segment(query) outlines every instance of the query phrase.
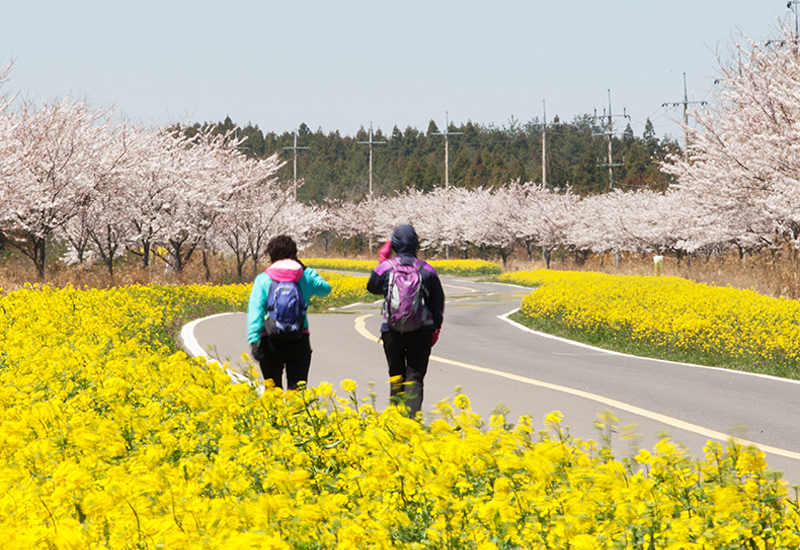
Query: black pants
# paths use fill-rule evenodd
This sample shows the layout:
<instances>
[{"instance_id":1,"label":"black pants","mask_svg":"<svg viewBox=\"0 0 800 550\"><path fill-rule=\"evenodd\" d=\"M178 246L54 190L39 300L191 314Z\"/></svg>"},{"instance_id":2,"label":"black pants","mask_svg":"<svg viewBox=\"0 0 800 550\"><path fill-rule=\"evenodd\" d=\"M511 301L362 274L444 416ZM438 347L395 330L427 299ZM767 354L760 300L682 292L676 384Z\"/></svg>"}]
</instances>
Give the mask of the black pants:
<instances>
[{"instance_id":1,"label":"black pants","mask_svg":"<svg viewBox=\"0 0 800 550\"><path fill-rule=\"evenodd\" d=\"M412 418L422 409L424 378L426 374L432 346L432 332L428 330L421 330L405 333L391 331L382 333L383 345L388 364L390 378L399 377L398 381L391 383L390 395L392 402L399 402L404 401Z\"/></svg>"},{"instance_id":2,"label":"black pants","mask_svg":"<svg viewBox=\"0 0 800 550\"><path fill-rule=\"evenodd\" d=\"M297 341L274 341L264 336L256 343L251 344L252 356L258 361L264 380L272 379L276 387L283 388L282 380L285 367L288 389L296 390L300 381L307 382L312 352L309 333L305 333Z\"/></svg>"}]
</instances>

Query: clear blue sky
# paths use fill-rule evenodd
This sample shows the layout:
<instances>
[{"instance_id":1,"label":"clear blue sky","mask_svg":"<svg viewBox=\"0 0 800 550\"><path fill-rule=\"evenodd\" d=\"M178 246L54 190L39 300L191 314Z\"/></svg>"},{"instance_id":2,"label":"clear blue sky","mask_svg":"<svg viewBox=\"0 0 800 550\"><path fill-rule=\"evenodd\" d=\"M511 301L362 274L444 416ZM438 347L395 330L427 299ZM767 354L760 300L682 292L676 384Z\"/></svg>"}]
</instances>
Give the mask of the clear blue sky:
<instances>
[{"instance_id":1,"label":"clear blue sky","mask_svg":"<svg viewBox=\"0 0 800 550\"><path fill-rule=\"evenodd\" d=\"M726 56L729 44L739 33L759 41L773 36L780 21L795 22L785 0L411 0L388 2L377 0L216 1L198 0L0 0L0 63L14 62L11 78L0 91L50 99L71 95L144 124L219 121L228 116L241 125L252 123L267 131L291 131L304 121L311 129L350 135L372 124L386 133L411 126L424 131L432 119L443 129L447 112L451 122L507 126L512 116L523 123L542 116L544 100L549 121L555 114L564 120L607 108L610 88L613 114L622 114L625 107L637 136L649 116L659 136L683 137L676 123L683 111L661 105L683 100L683 72L687 73L689 100L707 100L718 72L717 51Z\"/></svg>"}]
</instances>

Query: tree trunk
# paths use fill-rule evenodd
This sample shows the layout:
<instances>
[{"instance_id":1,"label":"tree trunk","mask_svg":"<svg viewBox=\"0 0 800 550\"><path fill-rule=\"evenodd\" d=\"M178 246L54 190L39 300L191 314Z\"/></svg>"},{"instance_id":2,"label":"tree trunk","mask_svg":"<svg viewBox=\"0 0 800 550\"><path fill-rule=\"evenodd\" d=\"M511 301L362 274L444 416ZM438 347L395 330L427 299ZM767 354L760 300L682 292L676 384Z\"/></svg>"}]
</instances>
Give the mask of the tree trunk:
<instances>
[{"instance_id":1,"label":"tree trunk","mask_svg":"<svg viewBox=\"0 0 800 550\"><path fill-rule=\"evenodd\" d=\"M205 273L205 281L210 283L211 278L211 274L208 259L208 253L204 246L202 250L202 262L204 267Z\"/></svg>"},{"instance_id":2,"label":"tree trunk","mask_svg":"<svg viewBox=\"0 0 800 550\"><path fill-rule=\"evenodd\" d=\"M29 233L26 237L25 243L21 244L13 239L2 236L1 242L9 244L15 248L25 256L33 261L37 273L37 277L40 281L44 281L45 275L46 251L46 237L37 237Z\"/></svg>"},{"instance_id":3,"label":"tree trunk","mask_svg":"<svg viewBox=\"0 0 800 550\"><path fill-rule=\"evenodd\" d=\"M33 254L33 260L36 268L38 280L43 281L45 278L46 247L46 238L42 238L34 237Z\"/></svg>"},{"instance_id":4,"label":"tree trunk","mask_svg":"<svg viewBox=\"0 0 800 550\"><path fill-rule=\"evenodd\" d=\"M258 254L254 252L251 252L251 257L250 255L253 265L253 277L255 280L255 278L258 274Z\"/></svg>"},{"instance_id":5,"label":"tree trunk","mask_svg":"<svg viewBox=\"0 0 800 550\"><path fill-rule=\"evenodd\" d=\"M514 245L509 246L508 248L501 246L497 248L501 257L504 268L507 266L507 262L514 249Z\"/></svg>"}]
</instances>

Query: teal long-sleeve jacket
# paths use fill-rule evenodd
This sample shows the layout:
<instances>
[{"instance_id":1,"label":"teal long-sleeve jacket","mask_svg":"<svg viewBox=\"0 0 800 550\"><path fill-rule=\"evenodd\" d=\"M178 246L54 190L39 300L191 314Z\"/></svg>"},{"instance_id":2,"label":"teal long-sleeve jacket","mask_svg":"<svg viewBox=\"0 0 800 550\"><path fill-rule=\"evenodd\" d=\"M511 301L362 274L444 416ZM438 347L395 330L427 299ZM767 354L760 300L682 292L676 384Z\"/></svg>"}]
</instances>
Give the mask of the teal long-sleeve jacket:
<instances>
[{"instance_id":1,"label":"teal long-sleeve jacket","mask_svg":"<svg viewBox=\"0 0 800 550\"><path fill-rule=\"evenodd\" d=\"M248 339L251 344L259 340L264 330L264 320L267 314L266 310L269 290L273 280L269 275L270 269L257 275L254 281L249 300L248 315ZM330 293L331 287L314 269L306 267L298 283L302 294L307 304L312 296L325 297ZM309 330L308 319L307 315L303 323L305 331Z\"/></svg>"}]
</instances>

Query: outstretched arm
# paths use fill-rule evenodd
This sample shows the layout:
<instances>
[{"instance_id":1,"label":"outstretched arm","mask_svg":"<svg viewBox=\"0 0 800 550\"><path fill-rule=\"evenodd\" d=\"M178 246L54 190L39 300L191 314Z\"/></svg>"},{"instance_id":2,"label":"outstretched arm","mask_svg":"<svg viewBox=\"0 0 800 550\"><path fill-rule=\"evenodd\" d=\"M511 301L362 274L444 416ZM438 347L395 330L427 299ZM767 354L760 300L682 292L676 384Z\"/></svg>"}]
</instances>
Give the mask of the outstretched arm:
<instances>
[{"instance_id":1,"label":"outstretched arm","mask_svg":"<svg viewBox=\"0 0 800 550\"><path fill-rule=\"evenodd\" d=\"M331 291L331 285L320 276L314 269L306 267L304 271L303 278L306 288L302 289L307 300L314 296L320 297L321 298L327 296Z\"/></svg>"}]
</instances>

